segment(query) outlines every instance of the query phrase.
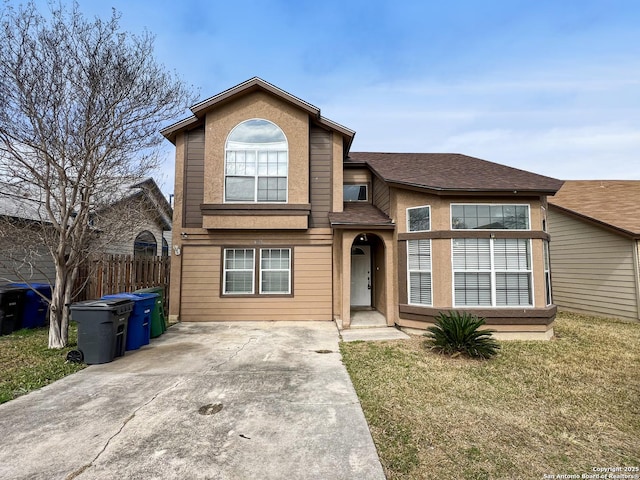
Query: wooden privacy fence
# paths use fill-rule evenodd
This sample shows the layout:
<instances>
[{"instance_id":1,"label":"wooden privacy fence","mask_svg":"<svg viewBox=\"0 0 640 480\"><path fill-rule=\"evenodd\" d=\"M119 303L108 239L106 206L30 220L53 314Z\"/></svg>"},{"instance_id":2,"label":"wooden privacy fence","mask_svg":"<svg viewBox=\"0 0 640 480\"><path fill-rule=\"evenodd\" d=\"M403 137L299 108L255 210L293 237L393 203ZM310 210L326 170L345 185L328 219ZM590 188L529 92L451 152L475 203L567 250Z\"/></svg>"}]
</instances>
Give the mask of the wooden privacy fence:
<instances>
[{"instance_id":1,"label":"wooden privacy fence","mask_svg":"<svg viewBox=\"0 0 640 480\"><path fill-rule=\"evenodd\" d=\"M109 294L128 292L132 292L139 289L153 287L163 287L165 311L168 311L168 305L170 262L170 257L119 255L106 255L89 260L79 276L80 292L75 301L87 299L96 299Z\"/></svg>"}]
</instances>

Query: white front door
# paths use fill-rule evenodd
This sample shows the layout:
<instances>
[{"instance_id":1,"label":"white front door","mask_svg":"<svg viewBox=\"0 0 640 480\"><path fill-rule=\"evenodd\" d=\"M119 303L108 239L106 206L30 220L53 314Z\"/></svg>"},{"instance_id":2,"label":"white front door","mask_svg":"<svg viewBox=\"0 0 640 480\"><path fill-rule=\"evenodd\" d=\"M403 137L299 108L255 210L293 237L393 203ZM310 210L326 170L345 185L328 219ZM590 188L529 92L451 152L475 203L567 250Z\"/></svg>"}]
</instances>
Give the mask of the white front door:
<instances>
[{"instance_id":1,"label":"white front door","mask_svg":"<svg viewBox=\"0 0 640 480\"><path fill-rule=\"evenodd\" d=\"M351 262L351 306L362 306L371 307L371 288L372 284L371 271L371 259L370 246L366 245L358 245L352 247Z\"/></svg>"}]
</instances>

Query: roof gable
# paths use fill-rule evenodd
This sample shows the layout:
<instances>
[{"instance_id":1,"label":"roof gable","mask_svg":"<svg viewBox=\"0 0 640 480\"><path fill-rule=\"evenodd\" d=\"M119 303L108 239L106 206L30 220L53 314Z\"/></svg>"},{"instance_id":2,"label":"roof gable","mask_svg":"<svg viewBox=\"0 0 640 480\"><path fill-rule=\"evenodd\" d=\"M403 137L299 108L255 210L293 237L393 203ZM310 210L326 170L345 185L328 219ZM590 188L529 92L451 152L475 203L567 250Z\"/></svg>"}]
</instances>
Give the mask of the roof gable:
<instances>
[{"instance_id":1,"label":"roof gable","mask_svg":"<svg viewBox=\"0 0 640 480\"><path fill-rule=\"evenodd\" d=\"M355 164L365 163L381 178L386 182L398 186L422 189L438 194L468 192L497 193L508 193L553 194L560 189L563 181L465 155L450 153L392 153L354 152L349 154L348 161Z\"/></svg>"},{"instance_id":2,"label":"roof gable","mask_svg":"<svg viewBox=\"0 0 640 480\"><path fill-rule=\"evenodd\" d=\"M640 236L640 180L570 180L565 182L557 194L549 199L549 204L604 226L612 228L624 234L636 237Z\"/></svg>"},{"instance_id":3,"label":"roof gable","mask_svg":"<svg viewBox=\"0 0 640 480\"><path fill-rule=\"evenodd\" d=\"M218 107L250 93L258 91L266 92L306 112L318 124L330 130L340 133L346 139L346 147L344 151L348 151L355 135L355 132L322 116L319 108L293 95L258 77L254 77L248 80L196 104L189 108L194 115L163 129L160 133L174 144L176 135L182 131L191 129L202 121L208 111Z\"/></svg>"}]
</instances>

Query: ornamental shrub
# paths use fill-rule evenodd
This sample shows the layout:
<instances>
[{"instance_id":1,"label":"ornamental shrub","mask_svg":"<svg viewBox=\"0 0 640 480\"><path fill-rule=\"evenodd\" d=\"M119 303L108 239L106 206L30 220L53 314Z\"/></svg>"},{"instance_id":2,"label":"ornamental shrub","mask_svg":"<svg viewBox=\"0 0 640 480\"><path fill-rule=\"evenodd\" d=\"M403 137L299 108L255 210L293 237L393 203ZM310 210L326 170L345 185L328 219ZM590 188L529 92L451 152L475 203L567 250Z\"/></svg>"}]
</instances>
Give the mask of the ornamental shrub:
<instances>
[{"instance_id":1,"label":"ornamental shrub","mask_svg":"<svg viewBox=\"0 0 640 480\"><path fill-rule=\"evenodd\" d=\"M467 312L450 311L452 312L440 312L436 318L436 322L434 326L428 328L425 334L432 349L448 355L455 356L462 354L475 358L487 359L495 356L500 348L499 344L492 336L495 330L478 330L481 326L485 324L485 320Z\"/></svg>"}]
</instances>

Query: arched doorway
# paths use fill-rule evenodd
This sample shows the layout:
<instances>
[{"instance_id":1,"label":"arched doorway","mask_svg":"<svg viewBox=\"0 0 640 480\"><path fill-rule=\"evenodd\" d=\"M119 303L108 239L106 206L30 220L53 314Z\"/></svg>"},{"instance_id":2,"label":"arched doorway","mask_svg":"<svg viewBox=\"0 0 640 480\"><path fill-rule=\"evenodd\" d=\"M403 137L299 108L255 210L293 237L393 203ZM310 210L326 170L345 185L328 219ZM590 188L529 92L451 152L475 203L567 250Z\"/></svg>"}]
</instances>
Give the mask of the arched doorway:
<instances>
[{"instance_id":1,"label":"arched doorway","mask_svg":"<svg viewBox=\"0 0 640 480\"><path fill-rule=\"evenodd\" d=\"M378 235L368 232L362 232L355 236L351 245L350 286L350 295L351 325L355 326L359 323L370 325L385 325L386 299L385 248L384 242Z\"/></svg>"}]
</instances>

